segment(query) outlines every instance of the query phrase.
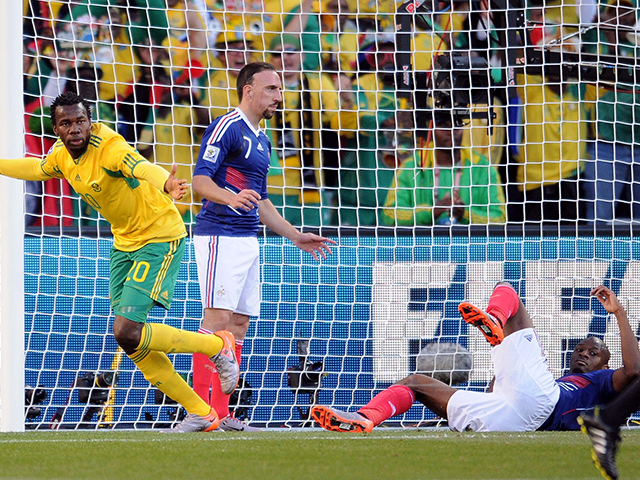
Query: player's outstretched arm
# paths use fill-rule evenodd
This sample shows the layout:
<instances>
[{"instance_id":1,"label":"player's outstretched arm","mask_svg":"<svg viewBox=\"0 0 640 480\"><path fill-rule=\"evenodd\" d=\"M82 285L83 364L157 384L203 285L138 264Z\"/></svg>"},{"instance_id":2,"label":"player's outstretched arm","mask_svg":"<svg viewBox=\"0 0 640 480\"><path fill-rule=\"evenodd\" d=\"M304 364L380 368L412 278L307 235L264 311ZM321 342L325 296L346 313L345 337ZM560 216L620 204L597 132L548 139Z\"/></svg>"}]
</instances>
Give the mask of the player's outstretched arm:
<instances>
[{"instance_id":1,"label":"player's outstretched arm","mask_svg":"<svg viewBox=\"0 0 640 480\"><path fill-rule=\"evenodd\" d=\"M638 348L638 343L634 333L630 326L626 312L620 301L612 290L604 286L592 288L591 295L595 296L605 309L606 311L615 315L618 323L620 334L623 366L615 371L612 379L614 389L619 393L640 374L640 351Z\"/></svg>"},{"instance_id":2,"label":"player's outstretched arm","mask_svg":"<svg viewBox=\"0 0 640 480\"><path fill-rule=\"evenodd\" d=\"M259 202L260 219L264 225L274 232L292 241L297 247L306 252L311 254L317 262L320 256L325 260L327 255L332 253L331 249L329 245L336 245L336 241L310 233L302 233L294 227L285 219L278 212L269 199L264 199Z\"/></svg>"},{"instance_id":3,"label":"player's outstretched arm","mask_svg":"<svg viewBox=\"0 0 640 480\"><path fill-rule=\"evenodd\" d=\"M172 164L172 170L170 173L162 167L147 161L140 161L135 167L135 171L133 172L134 178L147 181L153 186L162 192L170 194L176 200L181 200L189 187L187 180L174 178L177 170L177 164Z\"/></svg>"},{"instance_id":4,"label":"player's outstretched arm","mask_svg":"<svg viewBox=\"0 0 640 480\"><path fill-rule=\"evenodd\" d=\"M31 157L26 158L16 159L0 159L0 175L22 180L33 181L47 180L53 177L46 174L41 167L42 159Z\"/></svg>"}]
</instances>

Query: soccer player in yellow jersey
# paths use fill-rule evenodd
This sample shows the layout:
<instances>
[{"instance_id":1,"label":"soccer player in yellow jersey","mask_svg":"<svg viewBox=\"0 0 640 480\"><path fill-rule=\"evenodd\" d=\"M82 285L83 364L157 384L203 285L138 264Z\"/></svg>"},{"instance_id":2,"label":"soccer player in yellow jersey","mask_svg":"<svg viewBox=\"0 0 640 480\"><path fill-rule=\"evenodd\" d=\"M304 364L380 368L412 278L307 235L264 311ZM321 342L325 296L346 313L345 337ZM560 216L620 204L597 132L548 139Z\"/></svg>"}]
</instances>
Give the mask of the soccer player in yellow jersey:
<instances>
[{"instance_id":1,"label":"soccer player in yellow jersey","mask_svg":"<svg viewBox=\"0 0 640 480\"><path fill-rule=\"evenodd\" d=\"M219 419L215 410L199 397L176 371L166 354L200 352L212 358L224 383L222 387L230 394L237 385L239 370L234 351L236 341L230 332L221 331L212 336L177 329L167 325L145 323L150 309L157 304L169 309L185 245L186 228L172 200L182 198L189 187L185 180L175 178L176 165L170 173L145 159L118 134L101 123L92 123L90 107L86 100L72 92L66 92L56 98L51 107L51 118L54 130L59 139L44 158L0 159L0 174L18 179L39 181L54 178L65 178L83 199L101 213L112 226L114 241L110 256L110 273L109 292L115 316L113 331L117 343L142 372L147 380L167 395L184 406L188 413L180 431L209 431L218 428Z\"/></svg>"}]
</instances>

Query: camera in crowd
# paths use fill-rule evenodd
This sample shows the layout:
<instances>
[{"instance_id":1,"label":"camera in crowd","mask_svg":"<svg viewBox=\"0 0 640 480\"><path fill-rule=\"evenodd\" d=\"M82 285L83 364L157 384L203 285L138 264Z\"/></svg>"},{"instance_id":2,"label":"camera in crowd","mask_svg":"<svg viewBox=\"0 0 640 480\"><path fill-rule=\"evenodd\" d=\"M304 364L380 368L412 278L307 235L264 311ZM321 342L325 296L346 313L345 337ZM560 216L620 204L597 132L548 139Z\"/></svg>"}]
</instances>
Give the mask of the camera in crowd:
<instances>
[{"instance_id":1,"label":"camera in crowd","mask_svg":"<svg viewBox=\"0 0 640 480\"><path fill-rule=\"evenodd\" d=\"M323 368L323 362L319 361L315 362L301 359L300 363L292 367L287 370L288 380L288 384L292 391L297 394L304 393L312 393L319 389L322 376L324 375Z\"/></svg>"},{"instance_id":2,"label":"camera in crowd","mask_svg":"<svg viewBox=\"0 0 640 480\"><path fill-rule=\"evenodd\" d=\"M451 111L455 125L462 126L471 118L488 118L490 124L495 115L491 106L493 102L494 88L491 76L491 69L487 57L474 55L471 50L442 52L434 59L433 72L414 70L413 63L411 42L414 25L424 14L432 12L426 3L418 4L411 0L398 7L397 25L396 83L400 94L410 99L415 111L415 123L417 134L426 138L433 113L441 109Z\"/></svg>"},{"instance_id":3,"label":"camera in crowd","mask_svg":"<svg viewBox=\"0 0 640 480\"><path fill-rule=\"evenodd\" d=\"M309 339L297 339L297 352L299 356L299 360L298 364L291 367L287 370L288 384L296 399L295 403L299 413L302 427L314 425L309 416L310 410L310 406L317 403L322 380L327 374L324 370L323 361L317 361L314 362L309 359ZM309 407L304 408L298 402L298 395L306 395Z\"/></svg>"},{"instance_id":4,"label":"camera in crowd","mask_svg":"<svg viewBox=\"0 0 640 480\"><path fill-rule=\"evenodd\" d=\"M25 402L26 412L25 416L27 420L31 420L40 416L42 412L41 407L37 406L42 404L46 399L48 395L45 389L39 386L35 388L27 385L25 389Z\"/></svg>"},{"instance_id":5,"label":"camera in crowd","mask_svg":"<svg viewBox=\"0 0 640 480\"><path fill-rule=\"evenodd\" d=\"M77 425L78 428L91 428L91 423L95 414L104 411L105 406L108 402L111 391L116 384L118 379L118 373L113 371L106 371L96 373L88 372L78 376L71 389L66 404L68 405L75 389L78 391L78 403L87 405L84 410L80 421ZM58 408L51 421L50 429L58 429L62 427L67 406ZM74 428L74 425L64 425L64 428Z\"/></svg>"},{"instance_id":6,"label":"camera in crowd","mask_svg":"<svg viewBox=\"0 0 640 480\"><path fill-rule=\"evenodd\" d=\"M250 407L252 403L252 387L244 377L240 375L237 387L231 395L229 401L229 408L230 412L236 419L241 420L248 419Z\"/></svg>"},{"instance_id":7,"label":"camera in crowd","mask_svg":"<svg viewBox=\"0 0 640 480\"><path fill-rule=\"evenodd\" d=\"M117 381L117 372L103 372L95 374L90 371L77 378L76 385L78 389L78 399L79 403L95 405L103 405L107 402L111 388Z\"/></svg>"}]
</instances>

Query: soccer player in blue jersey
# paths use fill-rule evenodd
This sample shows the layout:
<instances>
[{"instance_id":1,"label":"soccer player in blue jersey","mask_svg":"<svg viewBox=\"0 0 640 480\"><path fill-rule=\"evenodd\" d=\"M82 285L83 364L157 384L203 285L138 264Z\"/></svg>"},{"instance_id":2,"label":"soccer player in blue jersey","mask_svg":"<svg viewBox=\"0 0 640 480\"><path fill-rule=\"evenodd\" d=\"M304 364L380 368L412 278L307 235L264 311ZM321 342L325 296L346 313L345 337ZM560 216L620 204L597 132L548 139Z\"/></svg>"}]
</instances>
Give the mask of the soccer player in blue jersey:
<instances>
[{"instance_id":1,"label":"soccer player in blue jersey","mask_svg":"<svg viewBox=\"0 0 640 480\"><path fill-rule=\"evenodd\" d=\"M223 372L225 388L230 394L237 385L239 370L233 350L234 339L230 332L221 332L208 336L174 328L168 325L146 323L148 312L157 304L169 310L185 246L186 229L173 200L182 199L188 187L185 179L175 179L176 166L169 172L145 159L118 134L105 125L91 120L90 106L83 97L67 91L56 98L51 106L51 118L54 131L59 138L44 158L0 159L0 174L19 179L40 181L52 178L66 179L80 196L103 216L111 225L114 241L110 254L109 296L115 315L113 330L116 341L150 383L184 406L188 413L187 417L202 430L214 430L220 423L215 411L195 393L176 371L166 354L199 352L211 358L218 370Z\"/></svg>"},{"instance_id":2,"label":"soccer player in blue jersey","mask_svg":"<svg viewBox=\"0 0 640 480\"><path fill-rule=\"evenodd\" d=\"M270 163L271 145L260 125L263 119L271 119L282 101L281 79L273 65L255 61L244 66L237 77L238 108L214 120L204 133L192 184L194 191L203 197L203 206L197 218L194 234L194 243L204 315L200 332L209 333L227 329L234 334L236 356L239 363L243 340L248 329L250 316L257 316L260 310L259 261L259 246L257 236L261 223L274 232L290 240L300 249L311 254L317 260L331 253L330 245L335 241L310 233L301 233L280 215L267 196L267 175ZM228 409L229 397L220 387L219 374L206 356L195 354L194 359L194 388L201 397L209 401L222 419L220 429L230 431L247 431L256 430L231 416ZM196 431L187 417L178 427L182 431Z\"/></svg>"},{"instance_id":3,"label":"soccer player in blue jersey","mask_svg":"<svg viewBox=\"0 0 640 480\"><path fill-rule=\"evenodd\" d=\"M608 369L610 353L603 341L595 337L588 337L575 347L570 360L569 373L556 381L552 376L530 316L513 288L507 282L496 285L485 312L470 303L460 303L459 310L465 322L477 326L493 347L491 351L495 374L489 393L455 389L429 376L418 374L409 376L377 395L365 406L356 412L343 412L324 406L314 406L311 411L312 418L325 429L346 432L370 432L373 428L392 416L406 413L416 399L439 416L448 420L449 427L456 431L472 430L481 432L494 431L579 430L578 415L612 399L626 388L640 373L640 353L637 340L631 328L625 311L613 291L603 286L596 287L591 292L601 303L606 311L615 315L620 331L623 366L615 370Z\"/></svg>"}]
</instances>

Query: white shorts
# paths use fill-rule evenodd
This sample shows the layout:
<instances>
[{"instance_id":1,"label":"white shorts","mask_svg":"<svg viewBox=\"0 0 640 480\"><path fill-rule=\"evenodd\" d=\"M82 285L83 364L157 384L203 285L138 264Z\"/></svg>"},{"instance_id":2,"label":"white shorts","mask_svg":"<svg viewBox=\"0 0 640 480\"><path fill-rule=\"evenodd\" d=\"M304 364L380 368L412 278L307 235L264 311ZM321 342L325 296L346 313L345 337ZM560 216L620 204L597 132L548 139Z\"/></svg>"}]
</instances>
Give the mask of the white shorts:
<instances>
[{"instance_id":1,"label":"white shorts","mask_svg":"<svg viewBox=\"0 0 640 480\"><path fill-rule=\"evenodd\" d=\"M256 237L195 236L193 238L202 303L204 308L214 308L228 310L241 314L251 316L259 316L260 308L260 272L259 245Z\"/></svg>"},{"instance_id":2,"label":"white shorts","mask_svg":"<svg viewBox=\"0 0 640 480\"><path fill-rule=\"evenodd\" d=\"M495 370L494 392L488 393L459 390L452 395L447 406L448 424L451 429L457 431L471 430L479 432L502 431L532 431L540 427L552 412L559 398L560 392L553 376L549 369L544 353L534 328L526 328L507 336L500 345L492 348L492 360Z\"/></svg>"}]
</instances>

